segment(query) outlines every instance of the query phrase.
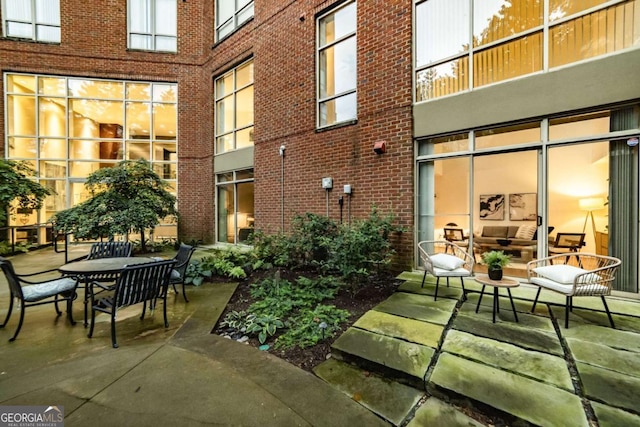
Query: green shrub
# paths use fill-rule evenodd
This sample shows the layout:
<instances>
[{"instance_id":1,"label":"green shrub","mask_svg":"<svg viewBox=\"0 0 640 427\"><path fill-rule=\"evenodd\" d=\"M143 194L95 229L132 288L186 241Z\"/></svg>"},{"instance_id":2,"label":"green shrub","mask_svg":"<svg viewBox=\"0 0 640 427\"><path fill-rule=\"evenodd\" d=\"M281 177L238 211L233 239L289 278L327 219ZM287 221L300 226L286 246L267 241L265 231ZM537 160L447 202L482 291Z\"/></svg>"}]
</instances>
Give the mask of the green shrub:
<instances>
[{"instance_id":1,"label":"green shrub","mask_svg":"<svg viewBox=\"0 0 640 427\"><path fill-rule=\"evenodd\" d=\"M248 263L249 258L249 254L235 250L216 250L211 251L211 254L203 257L198 261L192 261L188 267L186 273L186 283L191 283L197 286L203 283L204 280L216 276L228 277L235 279L244 279L248 276L243 267Z\"/></svg>"},{"instance_id":2,"label":"green shrub","mask_svg":"<svg viewBox=\"0 0 640 427\"><path fill-rule=\"evenodd\" d=\"M263 268L268 270L274 267L280 267L289 266L291 262L289 257L290 249L289 238L283 234L268 235L259 230L255 230L249 237L247 243L253 246L253 250L252 254L254 260L253 269Z\"/></svg>"},{"instance_id":3,"label":"green shrub","mask_svg":"<svg viewBox=\"0 0 640 427\"><path fill-rule=\"evenodd\" d=\"M396 232L401 232L403 228L393 225L394 217L391 213L382 217L374 206L367 219L357 221L351 226L342 226L340 232L332 242L331 256L323 265L324 271L330 273L336 273L346 281L360 283L371 274L372 269L379 269L389 264L395 251L390 243L390 234Z\"/></svg>"}]
</instances>

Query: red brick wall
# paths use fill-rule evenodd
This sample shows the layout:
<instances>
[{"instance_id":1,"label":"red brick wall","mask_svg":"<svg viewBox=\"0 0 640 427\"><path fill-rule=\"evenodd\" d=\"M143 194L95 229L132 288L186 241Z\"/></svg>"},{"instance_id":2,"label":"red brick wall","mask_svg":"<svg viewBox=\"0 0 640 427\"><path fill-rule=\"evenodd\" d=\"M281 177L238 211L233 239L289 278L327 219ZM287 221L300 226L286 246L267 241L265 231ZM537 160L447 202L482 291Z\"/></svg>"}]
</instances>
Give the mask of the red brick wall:
<instances>
[{"instance_id":1,"label":"red brick wall","mask_svg":"<svg viewBox=\"0 0 640 427\"><path fill-rule=\"evenodd\" d=\"M321 177L333 177L334 189L329 195L329 216L337 220L341 216L337 201L345 183L353 187L350 207L352 220L366 217L374 204L383 212L393 212L407 230L401 237L400 262L411 264L413 249L413 155L411 99L411 2L407 0L368 0L358 2L358 123L316 132L316 71L315 66L316 15L339 2L312 0L255 0L255 18L223 40L214 42L214 2L210 0L178 1L178 54L168 54L126 50L126 0L68 0L61 3L62 40L60 44L47 44L0 39L0 63L3 71L178 83L179 185L180 237L184 240L198 239L211 243L215 238L215 193L213 164L214 124L213 79L249 58L255 58L255 190L256 227L269 231L280 230L283 205L286 228L295 214L309 212L326 213L326 193L321 187ZM282 198L282 162L277 148L286 145L284 194ZM372 151L377 140L387 141L387 153L379 156ZM0 131L4 134L3 118L0 114ZM347 221L347 202L342 217Z\"/></svg>"},{"instance_id":2,"label":"red brick wall","mask_svg":"<svg viewBox=\"0 0 640 427\"><path fill-rule=\"evenodd\" d=\"M358 76L358 123L316 132L316 73L315 66L316 15L337 2L299 1L285 7L279 2L271 8L280 13L271 16L263 10L255 17L264 17L265 23L255 22L255 146L256 228L275 231L281 229L283 203L286 230L293 215L308 212L325 214L327 210L326 192L321 187L322 177L332 177L334 188L329 194L329 216L338 221L340 217L338 198L343 195L343 184L352 185L351 220L366 217L374 204L383 212L393 212L407 231L401 236L400 263L411 265L413 237L413 158L411 96L411 25L410 1L369 0L358 2L357 56ZM387 141L387 154L377 155L372 149L377 140ZM279 156L278 147L287 146L284 160ZM284 162L284 198L282 194L282 170ZM342 218L347 221L346 197Z\"/></svg>"}]
</instances>

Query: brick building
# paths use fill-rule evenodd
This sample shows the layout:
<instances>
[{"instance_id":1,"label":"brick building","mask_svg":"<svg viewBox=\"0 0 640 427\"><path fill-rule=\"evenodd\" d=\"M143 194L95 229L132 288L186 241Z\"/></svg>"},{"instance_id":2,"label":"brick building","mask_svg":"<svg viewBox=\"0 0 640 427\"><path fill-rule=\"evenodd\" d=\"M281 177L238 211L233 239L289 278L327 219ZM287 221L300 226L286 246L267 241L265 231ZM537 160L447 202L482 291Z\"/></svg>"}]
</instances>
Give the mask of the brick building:
<instances>
[{"instance_id":1,"label":"brick building","mask_svg":"<svg viewBox=\"0 0 640 427\"><path fill-rule=\"evenodd\" d=\"M273 232L287 229L293 214L312 212L346 220L365 217L373 205L394 214L407 231L399 238L400 265L416 266L415 242L443 236L443 227L454 223L471 242L486 226L507 225L525 235L530 228L542 236L512 255L524 265L528 257L550 252L557 232L578 234L584 244L579 249L622 257L627 269L618 291L638 293L638 154L640 79L635 78L640 60L640 1L562 2L556 0L479 2L474 0L269 1L163 0L50 1L44 8L40 1L3 1L0 58L4 78L1 123L5 157L32 161L43 183L58 191L41 212L31 214L30 222L44 222L52 213L83 200L82 181L90 171L124 159L146 158L175 187L182 219L177 232L167 223L156 234L206 242L242 243L252 228ZM331 189L322 188L326 178L331 178ZM373 151L384 142L385 152Z\"/></svg>"}]
</instances>

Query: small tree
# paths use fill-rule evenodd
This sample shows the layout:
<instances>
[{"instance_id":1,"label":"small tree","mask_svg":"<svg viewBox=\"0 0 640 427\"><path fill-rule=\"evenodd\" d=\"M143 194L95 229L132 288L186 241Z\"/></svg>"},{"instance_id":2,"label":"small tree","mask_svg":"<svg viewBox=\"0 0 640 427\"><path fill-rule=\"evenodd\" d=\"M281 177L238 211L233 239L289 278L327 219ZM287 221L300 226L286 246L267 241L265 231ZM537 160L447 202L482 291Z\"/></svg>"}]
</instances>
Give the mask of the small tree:
<instances>
[{"instance_id":1,"label":"small tree","mask_svg":"<svg viewBox=\"0 0 640 427\"><path fill-rule=\"evenodd\" d=\"M163 218L177 215L176 206L176 198L167 191L168 184L155 173L147 161L140 160L136 161L123 161L113 167L100 169L88 176L85 186L91 194L91 198L69 209L56 213L52 219L55 229L71 234L80 239L96 239L104 237L112 238L115 234L140 233L142 250L146 252L145 237L145 230L155 228Z\"/></svg>"},{"instance_id":2,"label":"small tree","mask_svg":"<svg viewBox=\"0 0 640 427\"><path fill-rule=\"evenodd\" d=\"M0 159L0 224L3 224L7 219L7 213L11 214L14 208L21 209L40 209L45 198L53 192L28 177L34 175L33 169L26 163ZM17 206L12 206L13 200L17 201Z\"/></svg>"}]
</instances>

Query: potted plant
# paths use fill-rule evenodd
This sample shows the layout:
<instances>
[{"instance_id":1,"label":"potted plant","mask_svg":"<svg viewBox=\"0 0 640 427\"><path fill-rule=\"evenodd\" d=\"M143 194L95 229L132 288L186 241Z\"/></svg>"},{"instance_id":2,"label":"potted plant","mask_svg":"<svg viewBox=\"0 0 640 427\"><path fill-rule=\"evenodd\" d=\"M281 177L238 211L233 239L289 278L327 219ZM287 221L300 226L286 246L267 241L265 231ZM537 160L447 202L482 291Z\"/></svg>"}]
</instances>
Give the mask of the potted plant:
<instances>
[{"instance_id":1,"label":"potted plant","mask_svg":"<svg viewBox=\"0 0 640 427\"><path fill-rule=\"evenodd\" d=\"M493 250L493 251L484 252L482 255L483 262L487 265L489 278L493 280L501 280L503 275L503 267L509 264L511 256L506 254L502 251L497 251Z\"/></svg>"}]
</instances>

